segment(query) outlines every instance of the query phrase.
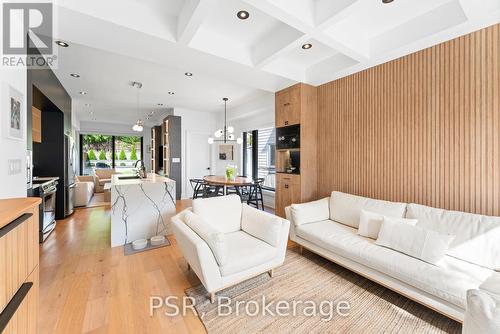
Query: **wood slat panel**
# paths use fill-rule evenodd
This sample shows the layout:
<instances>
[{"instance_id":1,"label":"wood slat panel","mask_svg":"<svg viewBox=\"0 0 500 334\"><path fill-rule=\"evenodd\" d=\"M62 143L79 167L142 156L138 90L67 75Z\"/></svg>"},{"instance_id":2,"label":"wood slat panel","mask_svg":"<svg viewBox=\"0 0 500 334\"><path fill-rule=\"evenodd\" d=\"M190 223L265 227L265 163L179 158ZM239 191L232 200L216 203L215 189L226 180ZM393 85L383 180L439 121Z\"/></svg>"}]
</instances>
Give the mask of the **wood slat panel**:
<instances>
[{"instance_id":1,"label":"wood slat panel","mask_svg":"<svg viewBox=\"0 0 500 334\"><path fill-rule=\"evenodd\" d=\"M412 202L448 209L500 216L500 74L500 25L495 25L318 87L319 114L318 119L318 196L328 196L332 189L386 200Z\"/></svg>"}]
</instances>

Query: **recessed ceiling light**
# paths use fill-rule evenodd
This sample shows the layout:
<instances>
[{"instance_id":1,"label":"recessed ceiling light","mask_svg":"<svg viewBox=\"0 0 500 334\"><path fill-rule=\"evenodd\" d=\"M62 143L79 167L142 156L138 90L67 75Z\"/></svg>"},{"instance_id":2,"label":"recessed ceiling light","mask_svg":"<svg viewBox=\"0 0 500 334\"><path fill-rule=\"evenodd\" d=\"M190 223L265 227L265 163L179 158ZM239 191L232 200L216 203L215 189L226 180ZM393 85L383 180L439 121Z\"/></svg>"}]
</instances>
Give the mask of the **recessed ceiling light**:
<instances>
[{"instance_id":1,"label":"recessed ceiling light","mask_svg":"<svg viewBox=\"0 0 500 334\"><path fill-rule=\"evenodd\" d=\"M189 77L193 76L193 73L189 72L186 72L185 75Z\"/></svg>"},{"instance_id":2,"label":"recessed ceiling light","mask_svg":"<svg viewBox=\"0 0 500 334\"><path fill-rule=\"evenodd\" d=\"M169 91L168 94L170 95L174 95L175 93L171 91Z\"/></svg>"},{"instance_id":3,"label":"recessed ceiling light","mask_svg":"<svg viewBox=\"0 0 500 334\"><path fill-rule=\"evenodd\" d=\"M80 91L79 94L81 95L85 95L88 93L84 91Z\"/></svg>"},{"instance_id":4,"label":"recessed ceiling light","mask_svg":"<svg viewBox=\"0 0 500 334\"><path fill-rule=\"evenodd\" d=\"M383 3L386 4L393 2L395 0L382 0Z\"/></svg>"},{"instance_id":5,"label":"recessed ceiling light","mask_svg":"<svg viewBox=\"0 0 500 334\"><path fill-rule=\"evenodd\" d=\"M63 41L59 40L54 42L59 46L64 47L68 47L69 45L69 44Z\"/></svg>"},{"instance_id":6,"label":"recessed ceiling light","mask_svg":"<svg viewBox=\"0 0 500 334\"><path fill-rule=\"evenodd\" d=\"M80 75L76 73L71 73L70 76L76 78L80 78Z\"/></svg>"},{"instance_id":7,"label":"recessed ceiling light","mask_svg":"<svg viewBox=\"0 0 500 334\"><path fill-rule=\"evenodd\" d=\"M303 45L302 44L302 49L306 49L304 50L310 49L312 48L312 44L311 43L307 43Z\"/></svg>"},{"instance_id":8,"label":"recessed ceiling light","mask_svg":"<svg viewBox=\"0 0 500 334\"><path fill-rule=\"evenodd\" d=\"M237 17L242 20L245 20L249 18L249 12L244 10L242 10L237 13Z\"/></svg>"}]
</instances>

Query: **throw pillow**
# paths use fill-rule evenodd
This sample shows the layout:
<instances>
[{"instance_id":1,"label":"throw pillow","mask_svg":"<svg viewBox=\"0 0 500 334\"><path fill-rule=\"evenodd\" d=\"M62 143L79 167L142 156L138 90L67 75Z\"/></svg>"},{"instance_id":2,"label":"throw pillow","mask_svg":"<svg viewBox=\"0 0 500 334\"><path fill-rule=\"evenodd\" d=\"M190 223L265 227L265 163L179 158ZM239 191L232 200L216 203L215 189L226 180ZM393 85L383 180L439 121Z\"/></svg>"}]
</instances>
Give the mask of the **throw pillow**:
<instances>
[{"instance_id":1,"label":"throw pillow","mask_svg":"<svg viewBox=\"0 0 500 334\"><path fill-rule=\"evenodd\" d=\"M392 219L388 217L384 217L378 237L375 243L378 245L393 249L432 264L437 265L440 260L444 258L451 242L455 236L443 234L416 226L417 220L410 221L406 219L407 223L402 223L401 219Z\"/></svg>"}]
</instances>

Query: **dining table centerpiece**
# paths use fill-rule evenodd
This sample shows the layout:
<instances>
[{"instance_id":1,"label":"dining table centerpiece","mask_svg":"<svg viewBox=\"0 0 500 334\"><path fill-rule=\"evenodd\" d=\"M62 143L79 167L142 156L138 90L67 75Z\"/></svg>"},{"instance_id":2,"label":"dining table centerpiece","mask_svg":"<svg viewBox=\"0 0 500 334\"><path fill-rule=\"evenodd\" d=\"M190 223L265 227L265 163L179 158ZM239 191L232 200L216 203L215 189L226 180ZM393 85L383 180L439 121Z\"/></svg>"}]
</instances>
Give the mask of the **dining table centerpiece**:
<instances>
[{"instance_id":1,"label":"dining table centerpiece","mask_svg":"<svg viewBox=\"0 0 500 334\"><path fill-rule=\"evenodd\" d=\"M226 180L229 180L234 181L236 178L237 170L237 166L233 165L228 165L226 168L225 172L225 176Z\"/></svg>"}]
</instances>

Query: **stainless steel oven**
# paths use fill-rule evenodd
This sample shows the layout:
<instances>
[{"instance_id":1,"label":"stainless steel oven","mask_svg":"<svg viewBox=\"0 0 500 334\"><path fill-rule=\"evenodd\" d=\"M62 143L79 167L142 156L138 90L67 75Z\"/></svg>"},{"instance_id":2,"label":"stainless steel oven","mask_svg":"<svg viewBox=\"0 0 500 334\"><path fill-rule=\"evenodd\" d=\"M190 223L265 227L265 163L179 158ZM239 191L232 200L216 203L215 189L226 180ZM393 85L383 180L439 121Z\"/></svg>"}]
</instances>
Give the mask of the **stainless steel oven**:
<instances>
[{"instance_id":1,"label":"stainless steel oven","mask_svg":"<svg viewBox=\"0 0 500 334\"><path fill-rule=\"evenodd\" d=\"M40 213L40 227L39 231L40 243L43 242L54 229L56 225L56 195L58 182L54 180L53 181L45 182L39 186L39 196L42 200L41 207L42 209Z\"/></svg>"}]
</instances>

